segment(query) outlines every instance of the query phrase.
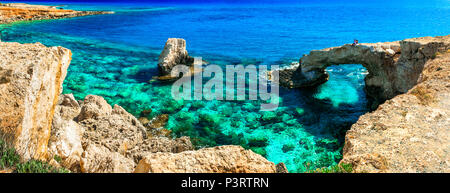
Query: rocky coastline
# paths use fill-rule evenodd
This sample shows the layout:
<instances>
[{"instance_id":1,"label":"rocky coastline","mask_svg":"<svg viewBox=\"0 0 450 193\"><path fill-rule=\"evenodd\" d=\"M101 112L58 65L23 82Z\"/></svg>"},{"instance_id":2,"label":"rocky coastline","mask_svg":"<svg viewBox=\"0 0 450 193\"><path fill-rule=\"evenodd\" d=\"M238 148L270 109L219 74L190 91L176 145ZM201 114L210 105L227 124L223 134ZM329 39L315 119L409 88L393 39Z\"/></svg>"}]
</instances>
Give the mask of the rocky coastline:
<instances>
[{"instance_id":1,"label":"rocky coastline","mask_svg":"<svg viewBox=\"0 0 450 193\"><path fill-rule=\"evenodd\" d=\"M109 14L114 14L114 12L108 11L83 11L69 10L61 9L56 6L33 5L21 3L7 3L5 4L0 4L0 24L5 24L22 21L44 20L51 19L57 19L77 17L84 16L92 15Z\"/></svg>"},{"instance_id":2,"label":"rocky coastline","mask_svg":"<svg viewBox=\"0 0 450 193\"><path fill-rule=\"evenodd\" d=\"M10 42L0 42L0 119L0 138L16 150L22 160L42 160L57 168L66 168L73 172L94 173L146 173L150 172L165 173L183 172L218 173L238 172L261 173L287 172L283 163L272 163L260 155L239 146L224 146L195 150L188 137L172 138L164 127L169 115L160 115L151 120L135 117L118 105L111 106L101 96L89 95L79 102L70 94L62 95L62 84L66 76L72 55L71 51L62 47L47 47L39 43L31 44L22 44ZM302 57L298 64L280 70L280 85L291 88L312 87L327 81L326 66L342 64L361 64L370 71L366 79L366 94L372 98L374 111L361 116L346 134L341 164L351 164L354 172L450 172L449 140L450 116L450 35L439 37L423 37L394 42L342 46L314 51ZM111 12L61 10L55 7L23 4L1 4L0 9L0 24L23 21L64 18L98 14L110 14ZM185 40L170 38L160 56L158 67L162 77L168 76L171 68L178 64L191 65L194 59L187 54Z\"/></svg>"}]
</instances>

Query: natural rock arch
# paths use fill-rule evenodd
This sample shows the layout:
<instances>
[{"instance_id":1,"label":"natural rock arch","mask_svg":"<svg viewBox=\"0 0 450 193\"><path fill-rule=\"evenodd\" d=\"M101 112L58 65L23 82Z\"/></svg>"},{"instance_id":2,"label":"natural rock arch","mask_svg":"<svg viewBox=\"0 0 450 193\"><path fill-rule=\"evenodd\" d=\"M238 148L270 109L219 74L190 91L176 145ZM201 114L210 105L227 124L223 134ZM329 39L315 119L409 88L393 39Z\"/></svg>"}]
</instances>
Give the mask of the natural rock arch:
<instances>
[{"instance_id":1,"label":"natural rock arch","mask_svg":"<svg viewBox=\"0 0 450 193\"><path fill-rule=\"evenodd\" d=\"M300 60L299 64L283 69L279 71L280 85L291 88L307 87L316 86L325 82L328 80L328 75L325 70L328 66L334 65L351 64L362 64L369 72L365 79L366 86L365 89L367 94L372 100L372 108L375 108L381 103L398 95L406 92L418 83L418 82L426 61L435 57L438 51L446 51L450 46L449 40L450 36L435 38L430 37L410 39L394 42L352 45L347 44L342 46L311 51L309 55L304 55Z\"/></svg>"}]
</instances>

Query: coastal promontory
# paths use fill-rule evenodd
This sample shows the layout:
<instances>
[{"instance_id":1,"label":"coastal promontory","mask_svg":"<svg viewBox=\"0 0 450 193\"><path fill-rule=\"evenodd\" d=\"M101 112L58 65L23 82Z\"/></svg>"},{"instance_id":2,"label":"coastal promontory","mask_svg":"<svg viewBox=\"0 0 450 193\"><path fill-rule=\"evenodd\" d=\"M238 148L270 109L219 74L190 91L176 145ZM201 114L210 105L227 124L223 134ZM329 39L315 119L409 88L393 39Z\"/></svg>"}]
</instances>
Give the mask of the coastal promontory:
<instances>
[{"instance_id":1,"label":"coastal promontory","mask_svg":"<svg viewBox=\"0 0 450 193\"><path fill-rule=\"evenodd\" d=\"M79 11L62 9L57 6L34 5L21 3L7 3L5 4L0 4L0 24L11 23L21 21L43 20L50 19L56 19L76 17L91 15L108 14L112 14L115 12L107 11Z\"/></svg>"},{"instance_id":2,"label":"coastal promontory","mask_svg":"<svg viewBox=\"0 0 450 193\"><path fill-rule=\"evenodd\" d=\"M280 84L289 88L309 87L318 85L328 80L327 67L332 65L361 64L369 71L365 79L365 87L366 93L371 99L371 107L374 111L361 116L346 134L342 163L351 163L355 172L411 172L415 173L426 172L450 172L450 156L449 151L450 143L450 67L450 35L446 36L413 38L395 42L358 44L315 50L302 57L299 64L293 65L280 71Z\"/></svg>"}]
</instances>

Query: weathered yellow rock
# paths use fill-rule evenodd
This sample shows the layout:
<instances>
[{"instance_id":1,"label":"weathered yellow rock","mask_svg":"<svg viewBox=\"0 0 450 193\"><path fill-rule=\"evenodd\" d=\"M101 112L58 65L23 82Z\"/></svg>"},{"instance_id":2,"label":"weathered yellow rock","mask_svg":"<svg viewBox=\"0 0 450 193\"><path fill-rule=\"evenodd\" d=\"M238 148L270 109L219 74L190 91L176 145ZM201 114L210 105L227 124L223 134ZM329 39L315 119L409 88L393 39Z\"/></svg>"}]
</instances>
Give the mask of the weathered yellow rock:
<instances>
[{"instance_id":1,"label":"weathered yellow rock","mask_svg":"<svg viewBox=\"0 0 450 193\"><path fill-rule=\"evenodd\" d=\"M0 45L0 137L15 148L24 160L32 159L47 159L47 149L54 112L58 97L62 90L62 84L67 72L67 69L71 60L71 51L65 48L59 47L52 47L50 48L38 43L34 44L28 44L10 43L2 42Z\"/></svg>"},{"instance_id":2,"label":"weathered yellow rock","mask_svg":"<svg viewBox=\"0 0 450 193\"><path fill-rule=\"evenodd\" d=\"M409 173L450 172L450 118L450 53L441 53L437 58L426 63L417 85L405 94L399 95L379 106L376 111L362 115L347 133L343 154L343 163L352 163L354 172L382 172Z\"/></svg>"},{"instance_id":3,"label":"weathered yellow rock","mask_svg":"<svg viewBox=\"0 0 450 193\"><path fill-rule=\"evenodd\" d=\"M142 159L136 167L135 173L275 173L276 169L275 164L267 160L263 157L255 153L250 150L246 150L239 146L220 146L218 147L201 149L196 151L186 151L179 153L164 153L160 152L156 153L150 153Z\"/></svg>"},{"instance_id":4,"label":"weathered yellow rock","mask_svg":"<svg viewBox=\"0 0 450 193\"><path fill-rule=\"evenodd\" d=\"M81 140L84 129L80 125L73 120L79 114L80 110L80 106L71 94L66 95L61 95L58 104L56 108L54 117L52 123L52 129L51 136L49 142L49 151L51 158L58 159L59 163L58 164L72 171L79 172L80 170L80 163L81 155L83 151Z\"/></svg>"},{"instance_id":5,"label":"weathered yellow rock","mask_svg":"<svg viewBox=\"0 0 450 193\"><path fill-rule=\"evenodd\" d=\"M94 144L90 143L92 144L88 144L85 150L82 155L80 166L83 173L130 173L133 171L135 164L133 160L125 157L117 152L113 152L109 151L106 147Z\"/></svg>"}]
</instances>

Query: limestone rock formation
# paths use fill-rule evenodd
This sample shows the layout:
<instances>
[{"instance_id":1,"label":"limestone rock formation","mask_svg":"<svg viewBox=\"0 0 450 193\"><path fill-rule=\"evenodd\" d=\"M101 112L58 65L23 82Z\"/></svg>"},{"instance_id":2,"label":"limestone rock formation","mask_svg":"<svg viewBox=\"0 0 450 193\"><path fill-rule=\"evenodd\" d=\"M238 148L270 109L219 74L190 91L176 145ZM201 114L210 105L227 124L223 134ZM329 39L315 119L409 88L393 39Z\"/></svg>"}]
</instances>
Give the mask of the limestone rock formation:
<instances>
[{"instance_id":1,"label":"limestone rock formation","mask_svg":"<svg viewBox=\"0 0 450 193\"><path fill-rule=\"evenodd\" d=\"M251 150L245 150L239 146L220 146L218 147L201 149L196 151L185 151L181 153L155 153L149 154L140 161L135 170L135 173L214 173L276 173L275 163L270 162L260 155L252 152Z\"/></svg>"},{"instance_id":2,"label":"limestone rock formation","mask_svg":"<svg viewBox=\"0 0 450 193\"><path fill-rule=\"evenodd\" d=\"M82 155L80 166L81 168L81 172L86 173L130 173L133 171L135 163L132 159L127 158L121 154L117 152L112 152L104 146L101 146L91 143L86 146L85 150Z\"/></svg>"},{"instance_id":3,"label":"limestone rock formation","mask_svg":"<svg viewBox=\"0 0 450 193\"><path fill-rule=\"evenodd\" d=\"M379 106L376 111L364 115L347 131L342 163L351 163L355 172L397 172L401 173L408 172L416 173L429 172L450 172L450 63L450 49L442 50L436 45L442 45L441 41L436 41L432 38L420 38L401 43L405 50L420 50L416 52L403 53L399 60L415 59L419 61L427 60L418 79L418 84L411 89L405 94L399 95ZM433 54L437 57L431 61L426 58ZM435 53L433 50L441 50Z\"/></svg>"},{"instance_id":4,"label":"limestone rock formation","mask_svg":"<svg viewBox=\"0 0 450 193\"><path fill-rule=\"evenodd\" d=\"M81 141L84 130L81 126L74 121L75 117L79 114L80 110L80 106L71 94L66 95L61 95L57 106L56 106L54 118L53 118L51 135L49 143L49 148L50 158L56 159L60 158L58 165L71 170L72 171L80 171L80 161L83 150Z\"/></svg>"},{"instance_id":5,"label":"limestone rock formation","mask_svg":"<svg viewBox=\"0 0 450 193\"><path fill-rule=\"evenodd\" d=\"M190 57L186 49L186 42L184 39L178 38L169 38L166 43L162 52L159 57L158 64L158 68L161 75L164 76L170 75L171 72L173 67L177 65L185 65L190 66L194 63L194 58Z\"/></svg>"},{"instance_id":6,"label":"limestone rock formation","mask_svg":"<svg viewBox=\"0 0 450 193\"><path fill-rule=\"evenodd\" d=\"M112 108L102 97L93 95L87 95L83 103L83 108L82 106L81 111L77 118L78 121L82 121L88 119L96 119L100 117L108 116L112 113Z\"/></svg>"},{"instance_id":7,"label":"limestone rock formation","mask_svg":"<svg viewBox=\"0 0 450 193\"><path fill-rule=\"evenodd\" d=\"M365 79L367 95L371 98L373 103L372 107L374 108L386 100L390 99L399 94L405 93L415 85L416 85L424 66L427 61L434 58L436 53L440 51L444 51L450 48L450 36L445 36L441 37L429 37L408 39L397 42L393 42L369 44L361 44L354 46L348 45L320 50L311 51L309 55L301 57L299 65L284 69L279 71L280 84L286 87L292 88L314 86L327 81L328 76L325 70L329 65L352 64L362 64L369 72Z\"/></svg>"},{"instance_id":8,"label":"limestone rock formation","mask_svg":"<svg viewBox=\"0 0 450 193\"><path fill-rule=\"evenodd\" d=\"M23 160L34 159L47 159L47 147L50 136L53 117L58 100L71 58L71 51L65 48L59 47L46 47L39 43L33 44L24 44L0 42L0 137L15 148Z\"/></svg>"},{"instance_id":9,"label":"limestone rock formation","mask_svg":"<svg viewBox=\"0 0 450 193\"><path fill-rule=\"evenodd\" d=\"M9 3L5 4L0 4L0 24L2 24L20 21L42 20L47 19L55 19L75 17L91 15L106 14L112 14L115 12L103 11L79 11L59 9L53 6L35 5L26 4L22 3Z\"/></svg>"}]
</instances>

